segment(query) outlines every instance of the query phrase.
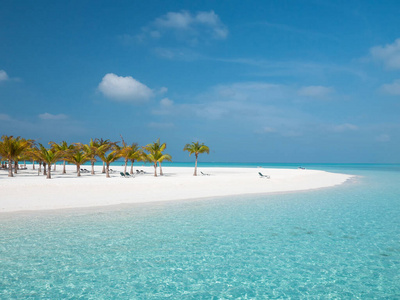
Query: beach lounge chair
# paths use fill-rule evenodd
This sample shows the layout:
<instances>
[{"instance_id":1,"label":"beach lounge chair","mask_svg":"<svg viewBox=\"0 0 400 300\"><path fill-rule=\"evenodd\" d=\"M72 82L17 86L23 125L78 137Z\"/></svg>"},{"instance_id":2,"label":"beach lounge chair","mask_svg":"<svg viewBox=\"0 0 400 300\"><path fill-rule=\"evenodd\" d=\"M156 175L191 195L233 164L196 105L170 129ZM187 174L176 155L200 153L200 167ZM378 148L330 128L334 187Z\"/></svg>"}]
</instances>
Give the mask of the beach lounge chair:
<instances>
[{"instance_id":1,"label":"beach lounge chair","mask_svg":"<svg viewBox=\"0 0 400 300\"><path fill-rule=\"evenodd\" d=\"M131 176L133 179L134 175L133 174L131 175L127 172L125 172L125 176L130 178Z\"/></svg>"},{"instance_id":2,"label":"beach lounge chair","mask_svg":"<svg viewBox=\"0 0 400 300\"><path fill-rule=\"evenodd\" d=\"M200 173L204 176L209 176L211 175L206 173L200 172Z\"/></svg>"},{"instance_id":3,"label":"beach lounge chair","mask_svg":"<svg viewBox=\"0 0 400 300\"><path fill-rule=\"evenodd\" d=\"M270 176L268 175L264 175L260 172L257 173L259 174L261 178L265 178L270 179Z\"/></svg>"},{"instance_id":4,"label":"beach lounge chair","mask_svg":"<svg viewBox=\"0 0 400 300\"><path fill-rule=\"evenodd\" d=\"M125 174L122 172L120 172L121 177L122 177L126 178Z\"/></svg>"}]
</instances>

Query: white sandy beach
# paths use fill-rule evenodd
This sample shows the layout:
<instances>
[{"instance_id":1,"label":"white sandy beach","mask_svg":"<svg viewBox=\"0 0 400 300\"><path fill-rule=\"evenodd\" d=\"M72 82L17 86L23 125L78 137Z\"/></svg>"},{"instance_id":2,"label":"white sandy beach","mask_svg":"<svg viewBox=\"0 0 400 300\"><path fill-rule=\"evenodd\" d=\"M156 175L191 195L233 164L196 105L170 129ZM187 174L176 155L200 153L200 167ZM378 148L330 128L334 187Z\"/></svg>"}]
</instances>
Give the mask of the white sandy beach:
<instances>
[{"instance_id":1,"label":"white sandy beach","mask_svg":"<svg viewBox=\"0 0 400 300\"><path fill-rule=\"evenodd\" d=\"M21 170L12 178L7 177L7 170L0 170L0 212L6 212L30 210L42 210L102 206L109 205L191 199L250 194L259 194L307 190L335 186L343 183L353 176L350 175L331 173L323 171L294 169L246 168L201 168L197 171L209 174L211 176L193 176L194 167L163 167L164 176L154 177L154 168L151 166L139 167L147 173L130 178L122 178L118 172L123 170L122 166L111 166L115 172L111 174L111 178L106 178L105 174L101 174L101 166L95 166L96 176L89 173L82 173L81 177L76 177L76 167L72 165L67 166L67 174L61 175L62 165L57 165L57 171L52 172L52 179L47 179L42 175L38 176L36 171L28 164L28 170ZM269 175L270 179L259 177L258 172ZM90 166L83 166L90 171Z\"/></svg>"}]
</instances>

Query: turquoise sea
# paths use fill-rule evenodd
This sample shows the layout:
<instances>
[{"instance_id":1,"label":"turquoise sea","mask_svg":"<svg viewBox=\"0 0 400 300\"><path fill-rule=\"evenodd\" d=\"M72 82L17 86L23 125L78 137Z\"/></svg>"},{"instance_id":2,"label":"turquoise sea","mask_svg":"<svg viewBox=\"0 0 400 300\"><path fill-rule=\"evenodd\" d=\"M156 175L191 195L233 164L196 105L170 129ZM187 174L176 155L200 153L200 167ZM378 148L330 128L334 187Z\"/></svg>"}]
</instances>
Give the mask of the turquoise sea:
<instances>
[{"instance_id":1,"label":"turquoise sea","mask_svg":"<svg viewBox=\"0 0 400 300\"><path fill-rule=\"evenodd\" d=\"M0 214L0 299L400 299L400 165L344 164L306 164L302 167L358 175L355 179L337 187L304 192L142 204L98 208ZM262 166L296 168L299 164L225 164L225 166Z\"/></svg>"}]
</instances>

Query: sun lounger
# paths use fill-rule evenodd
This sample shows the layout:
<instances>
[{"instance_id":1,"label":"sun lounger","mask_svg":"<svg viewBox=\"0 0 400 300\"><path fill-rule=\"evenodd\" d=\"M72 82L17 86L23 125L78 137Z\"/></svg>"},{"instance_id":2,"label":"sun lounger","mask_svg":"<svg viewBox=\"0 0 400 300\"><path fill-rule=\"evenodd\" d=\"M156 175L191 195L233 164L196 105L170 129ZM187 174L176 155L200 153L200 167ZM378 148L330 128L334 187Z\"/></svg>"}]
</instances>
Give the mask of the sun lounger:
<instances>
[{"instance_id":1,"label":"sun lounger","mask_svg":"<svg viewBox=\"0 0 400 300\"><path fill-rule=\"evenodd\" d=\"M200 172L200 173L204 176L209 176L211 175L206 173Z\"/></svg>"},{"instance_id":2,"label":"sun lounger","mask_svg":"<svg viewBox=\"0 0 400 300\"><path fill-rule=\"evenodd\" d=\"M264 175L260 172L257 173L259 174L261 178L265 178L270 179L270 176L268 175Z\"/></svg>"},{"instance_id":3,"label":"sun lounger","mask_svg":"<svg viewBox=\"0 0 400 300\"><path fill-rule=\"evenodd\" d=\"M126 171L125 176L130 178L131 176L133 179L134 175L133 174L131 175L127 172Z\"/></svg>"},{"instance_id":4,"label":"sun lounger","mask_svg":"<svg viewBox=\"0 0 400 300\"><path fill-rule=\"evenodd\" d=\"M122 172L120 172L121 177L127 178L126 177L126 175Z\"/></svg>"}]
</instances>

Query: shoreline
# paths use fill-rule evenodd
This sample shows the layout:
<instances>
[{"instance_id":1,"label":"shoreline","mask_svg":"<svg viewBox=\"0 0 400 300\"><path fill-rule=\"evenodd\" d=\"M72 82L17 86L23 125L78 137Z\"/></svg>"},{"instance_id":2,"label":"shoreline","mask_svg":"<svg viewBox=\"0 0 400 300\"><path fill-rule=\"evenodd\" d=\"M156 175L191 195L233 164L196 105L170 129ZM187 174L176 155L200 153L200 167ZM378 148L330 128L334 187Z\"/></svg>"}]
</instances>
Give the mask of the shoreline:
<instances>
[{"instance_id":1,"label":"shoreline","mask_svg":"<svg viewBox=\"0 0 400 300\"><path fill-rule=\"evenodd\" d=\"M52 179L46 179L43 175L37 176L37 170L32 170L29 164L27 170L20 170L16 177L8 178L6 170L0 171L0 187L2 196L0 202L0 212L13 212L47 210L74 208L84 208L126 204L186 200L219 197L261 194L282 193L311 190L336 186L342 184L355 176L316 170L257 168L245 168L203 167L198 170L198 177L193 176L194 167L171 167L167 166L163 168L164 176L154 177L154 168L150 166L139 167L146 173L137 175L133 178L122 178L118 172L123 171L123 166L111 166L115 172L111 174L111 178L107 178L101 172L102 166L95 166L95 175L83 172L81 177L76 177L76 167L72 165L67 165L67 174L61 174L62 166L57 164L57 171L52 171ZM259 177L258 172L271 177L270 179ZM90 166L85 165L81 167L90 170ZM203 176L200 172L211 175Z\"/></svg>"}]
</instances>

